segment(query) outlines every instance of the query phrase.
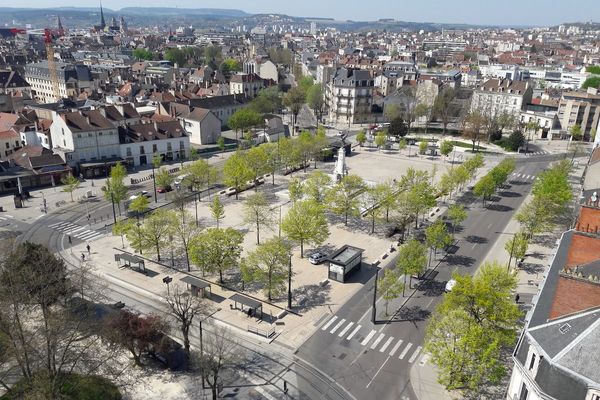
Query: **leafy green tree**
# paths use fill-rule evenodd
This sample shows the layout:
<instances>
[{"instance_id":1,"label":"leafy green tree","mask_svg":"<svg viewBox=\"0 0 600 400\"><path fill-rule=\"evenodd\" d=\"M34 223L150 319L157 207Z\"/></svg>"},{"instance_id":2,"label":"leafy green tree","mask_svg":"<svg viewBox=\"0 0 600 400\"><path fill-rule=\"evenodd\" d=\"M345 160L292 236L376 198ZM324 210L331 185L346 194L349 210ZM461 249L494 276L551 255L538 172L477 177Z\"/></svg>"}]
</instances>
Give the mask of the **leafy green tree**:
<instances>
[{"instance_id":1,"label":"leafy green tree","mask_svg":"<svg viewBox=\"0 0 600 400\"><path fill-rule=\"evenodd\" d=\"M182 247L184 253L188 272L191 270L190 259L190 247L193 238L199 234L201 230L192 214L182 207L181 208L173 212L173 216L171 221L172 227L171 231L169 235L170 246L174 247L177 243L181 249ZM178 239L177 242L172 242L171 240L173 236Z\"/></svg>"},{"instance_id":2,"label":"leafy green tree","mask_svg":"<svg viewBox=\"0 0 600 400\"><path fill-rule=\"evenodd\" d=\"M147 49L141 48L136 48L138 49L134 49L132 53L133 57L139 60L153 60L154 56L153 52Z\"/></svg>"},{"instance_id":3,"label":"leafy green tree","mask_svg":"<svg viewBox=\"0 0 600 400\"><path fill-rule=\"evenodd\" d=\"M257 192L258 184L258 178L268 172L267 166L268 158L267 152L263 146L258 146L247 150L244 156L247 164L252 175L252 179L255 183L254 188Z\"/></svg>"},{"instance_id":4,"label":"leafy green tree","mask_svg":"<svg viewBox=\"0 0 600 400\"><path fill-rule=\"evenodd\" d=\"M243 237L242 233L232 228L209 228L202 233L192 238L190 245L190 255L191 261L201 269L205 273L219 273L219 281L223 284L223 272L237 266L242 249Z\"/></svg>"},{"instance_id":5,"label":"leafy green tree","mask_svg":"<svg viewBox=\"0 0 600 400\"><path fill-rule=\"evenodd\" d=\"M468 217L467 212L463 206L459 204L454 204L449 206L447 215L452 224L453 232L457 226L461 224Z\"/></svg>"},{"instance_id":6,"label":"leafy green tree","mask_svg":"<svg viewBox=\"0 0 600 400\"><path fill-rule=\"evenodd\" d=\"M289 90L283 99L283 104L290 109L293 118L292 121L292 133L296 131L297 117L302 107L305 102L306 93L299 85Z\"/></svg>"},{"instance_id":7,"label":"leafy green tree","mask_svg":"<svg viewBox=\"0 0 600 400\"><path fill-rule=\"evenodd\" d=\"M446 157L454 150L454 146L452 142L450 141L442 141L442 142L440 145L440 153L445 157Z\"/></svg>"},{"instance_id":8,"label":"leafy green tree","mask_svg":"<svg viewBox=\"0 0 600 400\"><path fill-rule=\"evenodd\" d=\"M424 271L427 265L427 248L416 239L412 239L400 247L398 257L396 264L399 270L404 276L404 285L406 285L406 276L410 276L409 288L412 287L412 275L420 276Z\"/></svg>"},{"instance_id":9,"label":"leafy green tree","mask_svg":"<svg viewBox=\"0 0 600 400\"><path fill-rule=\"evenodd\" d=\"M307 94L307 102L309 106L313 111L319 122L322 118L325 102L323 90L322 86L319 84L314 84L308 89Z\"/></svg>"},{"instance_id":10,"label":"leafy green tree","mask_svg":"<svg viewBox=\"0 0 600 400\"><path fill-rule=\"evenodd\" d=\"M313 85L314 84L314 80L311 76L307 75L308 76L302 76L298 81L298 87L302 89L305 94L307 94L309 90Z\"/></svg>"},{"instance_id":11,"label":"leafy green tree","mask_svg":"<svg viewBox=\"0 0 600 400\"><path fill-rule=\"evenodd\" d=\"M401 118L401 110L399 105L395 104L386 104L384 108L384 116L389 123L395 119Z\"/></svg>"},{"instance_id":12,"label":"leafy green tree","mask_svg":"<svg viewBox=\"0 0 600 400\"><path fill-rule=\"evenodd\" d=\"M513 258L517 259L516 260L524 258L526 254L528 246L528 242L527 235L523 232L518 232L506 243L504 248L509 254L509 259L508 266L510 269L510 265Z\"/></svg>"},{"instance_id":13,"label":"leafy green tree","mask_svg":"<svg viewBox=\"0 0 600 400\"><path fill-rule=\"evenodd\" d=\"M275 185L275 173L280 170L281 164L280 155L278 145L277 143L266 143L261 146L264 150L266 155L265 166L265 171L271 174L272 181L272 185Z\"/></svg>"},{"instance_id":14,"label":"leafy green tree","mask_svg":"<svg viewBox=\"0 0 600 400\"><path fill-rule=\"evenodd\" d=\"M304 195L304 188L300 179L296 178L291 178L288 185L288 189L290 200L294 203L295 203L302 199Z\"/></svg>"},{"instance_id":15,"label":"leafy green tree","mask_svg":"<svg viewBox=\"0 0 600 400\"><path fill-rule=\"evenodd\" d=\"M532 193L535 197L545 199L553 206L547 211L554 215L558 215L562 213L567 205L573 200L573 191L568 179L572 166L568 160L563 160L538 175L538 180L533 184Z\"/></svg>"},{"instance_id":16,"label":"leafy green tree","mask_svg":"<svg viewBox=\"0 0 600 400\"><path fill-rule=\"evenodd\" d=\"M324 161L327 157L331 156L332 152L329 141L326 135L324 128L319 127L311 142L311 149L312 157L314 161L314 168L317 169L317 161Z\"/></svg>"},{"instance_id":17,"label":"leafy green tree","mask_svg":"<svg viewBox=\"0 0 600 400\"><path fill-rule=\"evenodd\" d=\"M215 196L212 202L209 207L211 212L212 217L215 219L216 223L216 227L219 228L219 226L220 220L224 219L225 215L225 212L224 207L220 200L219 196Z\"/></svg>"},{"instance_id":18,"label":"leafy green tree","mask_svg":"<svg viewBox=\"0 0 600 400\"><path fill-rule=\"evenodd\" d=\"M388 134L391 136L400 137L404 137L408 133L408 129L406 124L404 120L400 117L396 117L390 120L390 125L388 128Z\"/></svg>"},{"instance_id":19,"label":"leafy green tree","mask_svg":"<svg viewBox=\"0 0 600 400\"><path fill-rule=\"evenodd\" d=\"M172 211L170 211L163 209L158 209L153 212L145 219L140 232L142 244L143 248L157 255L157 260L161 262L161 250L165 245L169 244L169 237L173 232L174 219L175 217Z\"/></svg>"},{"instance_id":20,"label":"leafy green tree","mask_svg":"<svg viewBox=\"0 0 600 400\"><path fill-rule=\"evenodd\" d=\"M225 139L223 136L219 136L217 139L216 143L218 147L220 152L221 152L221 158L223 153L225 149Z\"/></svg>"},{"instance_id":21,"label":"leafy green tree","mask_svg":"<svg viewBox=\"0 0 600 400\"><path fill-rule=\"evenodd\" d=\"M116 203L120 215L121 213L121 202L127 197L127 188L123 181L127 175L126 168L120 163L118 163L111 168L109 176L106 180L106 184L102 188L103 193L106 200Z\"/></svg>"},{"instance_id":22,"label":"leafy green tree","mask_svg":"<svg viewBox=\"0 0 600 400\"><path fill-rule=\"evenodd\" d=\"M62 190L62 191L70 194L71 203L72 202L74 202L73 193L76 190L80 187L80 183L79 179L78 179L71 174L64 176L61 180L61 182L64 186Z\"/></svg>"},{"instance_id":23,"label":"leafy green tree","mask_svg":"<svg viewBox=\"0 0 600 400\"><path fill-rule=\"evenodd\" d=\"M401 152L406 149L408 144L406 140L406 139L403 138L399 140L398 145L399 151Z\"/></svg>"},{"instance_id":24,"label":"leafy green tree","mask_svg":"<svg viewBox=\"0 0 600 400\"><path fill-rule=\"evenodd\" d=\"M309 199L321 204L325 201L327 191L332 182L329 175L321 171L314 171L305 179L303 186L303 191Z\"/></svg>"},{"instance_id":25,"label":"leafy green tree","mask_svg":"<svg viewBox=\"0 0 600 400\"><path fill-rule=\"evenodd\" d=\"M143 195L138 195L135 199L130 202L129 207L128 207L130 211L135 213L139 220L139 216L144 214L149 208L149 201L147 197Z\"/></svg>"},{"instance_id":26,"label":"leafy green tree","mask_svg":"<svg viewBox=\"0 0 600 400\"><path fill-rule=\"evenodd\" d=\"M466 168L467 171L470 176L475 176L477 172L480 168L484 166L484 160L482 155L481 154L477 154L472 157L468 158L462 165Z\"/></svg>"},{"instance_id":27,"label":"leafy green tree","mask_svg":"<svg viewBox=\"0 0 600 400\"><path fill-rule=\"evenodd\" d=\"M360 200L358 196L366 187L362 178L357 175L350 174L345 176L328 190L326 197L326 202L330 210L337 215L343 215L345 225L347 225L349 216L356 216L360 215Z\"/></svg>"},{"instance_id":28,"label":"leafy green tree","mask_svg":"<svg viewBox=\"0 0 600 400\"><path fill-rule=\"evenodd\" d=\"M302 159L301 156L299 146L297 145L297 141L290 138L283 138L278 141L280 159L282 164L287 171L292 171L301 164Z\"/></svg>"},{"instance_id":29,"label":"leafy green tree","mask_svg":"<svg viewBox=\"0 0 600 400\"><path fill-rule=\"evenodd\" d=\"M156 184L158 188L162 188L166 190L171 187L171 186L173 182L173 177L166 169L162 168L161 168L156 175Z\"/></svg>"},{"instance_id":30,"label":"leafy green tree","mask_svg":"<svg viewBox=\"0 0 600 400\"><path fill-rule=\"evenodd\" d=\"M250 226L254 226L256 229L256 236L257 244L260 244L260 233L261 227L270 227L273 225L274 221L273 211L264 193L259 192L248 196L244 204L243 215L245 223Z\"/></svg>"},{"instance_id":31,"label":"leafy green tree","mask_svg":"<svg viewBox=\"0 0 600 400\"><path fill-rule=\"evenodd\" d=\"M419 154L421 155L425 155L427 151L428 147L428 141L426 140L421 140L419 143Z\"/></svg>"},{"instance_id":32,"label":"leafy green tree","mask_svg":"<svg viewBox=\"0 0 600 400\"><path fill-rule=\"evenodd\" d=\"M549 210L553 207L549 199L538 197L534 197L533 199L524 205L516 215L515 218L520 224L526 234L528 239L531 239L534 235L551 230L554 225L553 220L556 217Z\"/></svg>"},{"instance_id":33,"label":"leafy green tree","mask_svg":"<svg viewBox=\"0 0 600 400\"><path fill-rule=\"evenodd\" d=\"M582 130L581 125L573 125L569 130L570 133L573 140L581 140L583 135L582 134Z\"/></svg>"},{"instance_id":34,"label":"leafy green tree","mask_svg":"<svg viewBox=\"0 0 600 400\"><path fill-rule=\"evenodd\" d=\"M385 133L383 132L378 132L375 137L375 143L379 151L385 145L387 141L387 137Z\"/></svg>"},{"instance_id":35,"label":"leafy green tree","mask_svg":"<svg viewBox=\"0 0 600 400\"><path fill-rule=\"evenodd\" d=\"M476 146L477 143L482 139L485 129L487 122L487 118L480 112L475 110L467 114L463 122L463 137L472 141L472 152L476 152ZM477 149L479 149L478 145Z\"/></svg>"},{"instance_id":36,"label":"leafy green tree","mask_svg":"<svg viewBox=\"0 0 600 400\"><path fill-rule=\"evenodd\" d=\"M371 234L374 233L376 220L377 222L385 211L387 216L393 204L393 196L390 192L388 183L380 183L366 189L362 198L363 203L361 208L365 210L365 215L368 215L371 219Z\"/></svg>"},{"instance_id":37,"label":"leafy green tree","mask_svg":"<svg viewBox=\"0 0 600 400\"><path fill-rule=\"evenodd\" d=\"M295 141L300 157L301 163L305 172L308 165L311 159L314 155L314 137L312 133L307 131L302 131L299 135Z\"/></svg>"},{"instance_id":38,"label":"leafy green tree","mask_svg":"<svg viewBox=\"0 0 600 400\"><path fill-rule=\"evenodd\" d=\"M262 116L258 113L250 108L246 107L238 110L233 114L231 116L228 121L229 128L235 130L236 134L236 141L238 141L238 133L242 133L254 127L262 125L264 122Z\"/></svg>"},{"instance_id":39,"label":"leafy green tree","mask_svg":"<svg viewBox=\"0 0 600 400\"><path fill-rule=\"evenodd\" d=\"M184 167L183 173L187 175L184 180L184 185L191 186L194 191L201 192L202 190L210 188L212 184L216 183L217 179L217 170L204 159L199 159Z\"/></svg>"},{"instance_id":40,"label":"leafy green tree","mask_svg":"<svg viewBox=\"0 0 600 400\"><path fill-rule=\"evenodd\" d=\"M248 181L254 178L254 174L249 165L247 159L244 154L237 150L233 155L226 160L223 170L223 180L226 185L235 189L236 201L238 198L238 194L246 185Z\"/></svg>"},{"instance_id":41,"label":"leafy green tree","mask_svg":"<svg viewBox=\"0 0 600 400\"><path fill-rule=\"evenodd\" d=\"M176 48L170 48L165 51L163 58L173 63L179 65L177 66L182 67L186 64L187 60L187 56L185 52L180 49Z\"/></svg>"},{"instance_id":42,"label":"leafy green tree","mask_svg":"<svg viewBox=\"0 0 600 400\"><path fill-rule=\"evenodd\" d=\"M473 188L473 192L477 197L481 197L484 205L485 205L486 200L494 194L496 189L496 183L494 179L491 174L486 174L475 184Z\"/></svg>"},{"instance_id":43,"label":"leafy green tree","mask_svg":"<svg viewBox=\"0 0 600 400\"><path fill-rule=\"evenodd\" d=\"M367 139L367 137L364 129L358 132L356 136L356 140L360 147L362 148Z\"/></svg>"},{"instance_id":44,"label":"leafy green tree","mask_svg":"<svg viewBox=\"0 0 600 400\"><path fill-rule=\"evenodd\" d=\"M450 87L445 87L438 95L435 99L432 112L435 117L442 122L443 126L443 130L442 135L446 134L448 125L451 121L452 117L452 103L455 97L456 97L456 93L454 89Z\"/></svg>"},{"instance_id":45,"label":"leafy green tree","mask_svg":"<svg viewBox=\"0 0 600 400\"><path fill-rule=\"evenodd\" d=\"M448 232L446 224L440 220L436 220L436 222L426 228L425 232L426 236L426 241L430 249L429 266L431 263L431 249L436 257L437 249L444 248L452 244L453 240L452 235Z\"/></svg>"},{"instance_id":46,"label":"leafy green tree","mask_svg":"<svg viewBox=\"0 0 600 400\"><path fill-rule=\"evenodd\" d=\"M273 238L260 245L252 252L247 256L241 267L244 281L255 281L264 286L264 290L270 302L275 295L276 296L285 291L286 284L288 277L288 266L290 262L291 252L290 246L282 238Z\"/></svg>"},{"instance_id":47,"label":"leafy green tree","mask_svg":"<svg viewBox=\"0 0 600 400\"><path fill-rule=\"evenodd\" d=\"M418 218L422 213L436 205L436 200L433 187L428 181L425 181L414 184L408 192L409 199L415 220L415 228L418 227Z\"/></svg>"},{"instance_id":48,"label":"leafy green tree","mask_svg":"<svg viewBox=\"0 0 600 400\"><path fill-rule=\"evenodd\" d=\"M600 88L600 76L594 76L587 78L584 82L582 86L582 89L595 88Z\"/></svg>"},{"instance_id":49,"label":"leafy green tree","mask_svg":"<svg viewBox=\"0 0 600 400\"><path fill-rule=\"evenodd\" d=\"M300 245L300 254L303 258L304 250L304 244L320 245L328 238L329 234L328 224L323 207L319 203L309 200L295 202L283 219L281 224L281 228L285 235L292 241Z\"/></svg>"},{"instance_id":50,"label":"leafy green tree","mask_svg":"<svg viewBox=\"0 0 600 400\"><path fill-rule=\"evenodd\" d=\"M512 151L516 151L520 148L525 144L525 137L521 131L515 130L508 136L507 141L507 145Z\"/></svg>"},{"instance_id":51,"label":"leafy green tree","mask_svg":"<svg viewBox=\"0 0 600 400\"><path fill-rule=\"evenodd\" d=\"M152 162L152 166L156 169L160 168L161 164L162 166L163 159L161 155L157 153L154 153L151 161Z\"/></svg>"},{"instance_id":52,"label":"leafy green tree","mask_svg":"<svg viewBox=\"0 0 600 400\"><path fill-rule=\"evenodd\" d=\"M513 292L516 287L516 277L498 264L485 263L474 277L455 275L456 284L451 292L446 294L443 301L437 308L428 326L425 341L425 350L431 354L431 360L439 369L439 380L448 390L461 389L471 393L476 393L483 383L498 383L506 372L502 360L501 350L514 346L518 324L521 312L513 300Z\"/></svg>"},{"instance_id":53,"label":"leafy green tree","mask_svg":"<svg viewBox=\"0 0 600 400\"><path fill-rule=\"evenodd\" d=\"M385 302L385 315L388 316L388 306L389 302L399 297L403 293L404 289L404 283L400 281L397 270L388 269L384 269L384 273L383 277L379 278L379 289Z\"/></svg>"},{"instance_id":54,"label":"leafy green tree","mask_svg":"<svg viewBox=\"0 0 600 400\"><path fill-rule=\"evenodd\" d=\"M233 72L237 72L242 70L240 62L236 59L228 58L223 61L220 67L222 73L226 75L230 74Z\"/></svg>"}]
</instances>

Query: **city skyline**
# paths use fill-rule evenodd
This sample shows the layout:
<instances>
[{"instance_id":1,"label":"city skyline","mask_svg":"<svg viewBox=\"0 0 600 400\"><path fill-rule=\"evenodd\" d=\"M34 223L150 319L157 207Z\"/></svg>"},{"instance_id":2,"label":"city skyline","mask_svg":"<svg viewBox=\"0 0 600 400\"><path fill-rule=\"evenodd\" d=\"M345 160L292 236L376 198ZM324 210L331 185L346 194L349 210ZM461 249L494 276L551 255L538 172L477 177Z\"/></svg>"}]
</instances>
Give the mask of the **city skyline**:
<instances>
[{"instance_id":1,"label":"city skyline","mask_svg":"<svg viewBox=\"0 0 600 400\"><path fill-rule=\"evenodd\" d=\"M597 4L592 0L572 0L569 8L560 10L550 7L542 0L523 2L511 0L489 2L482 8L475 0L459 0L449 3L432 0L423 0L417 4L391 3L381 0L371 0L368 7L362 7L363 3L356 0L328 2L331 6L321 10L322 3L315 0L307 0L303 2L284 2L272 0L261 0L251 3L241 0L223 0L218 5L195 2L188 0L181 0L167 5L163 2L156 0L119 2L115 0L107 0L103 2L103 7L117 10L126 7L165 7L238 9L252 14L263 13L277 13L300 17L322 17L342 20L373 21L384 18L391 18L402 21L481 25L514 26L549 26L564 23L589 21L589 11ZM86 0L78 2L66 1L58 5L56 1L34 0L28 3L28 8L65 7L94 7L100 4L98 0Z\"/></svg>"}]
</instances>

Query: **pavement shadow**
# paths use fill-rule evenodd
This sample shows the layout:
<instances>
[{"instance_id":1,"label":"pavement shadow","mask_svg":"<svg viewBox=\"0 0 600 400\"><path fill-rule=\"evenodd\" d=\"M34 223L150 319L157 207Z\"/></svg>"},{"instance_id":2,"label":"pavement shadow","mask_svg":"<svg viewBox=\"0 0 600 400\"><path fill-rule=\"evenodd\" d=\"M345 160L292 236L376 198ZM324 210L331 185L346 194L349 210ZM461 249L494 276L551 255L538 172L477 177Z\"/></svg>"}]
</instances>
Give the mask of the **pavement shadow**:
<instances>
[{"instance_id":1,"label":"pavement shadow","mask_svg":"<svg viewBox=\"0 0 600 400\"><path fill-rule=\"evenodd\" d=\"M491 204L487 206L487 209L492 211L505 212L512 211L513 209L512 207L500 204Z\"/></svg>"},{"instance_id":2,"label":"pavement shadow","mask_svg":"<svg viewBox=\"0 0 600 400\"><path fill-rule=\"evenodd\" d=\"M293 297L296 301L298 305L296 310L306 311L317 306L320 306L330 302L331 298L330 299L331 285L322 286L317 284L312 284L310 285L305 285L293 290Z\"/></svg>"},{"instance_id":3,"label":"pavement shadow","mask_svg":"<svg viewBox=\"0 0 600 400\"><path fill-rule=\"evenodd\" d=\"M484 237L472 235L470 235L465 237L465 240L470 243L479 244L484 244L488 242L488 239Z\"/></svg>"},{"instance_id":4,"label":"pavement shadow","mask_svg":"<svg viewBox=\"0 0 600 400\"><path fill-rule=\"evenodd\" d=\"M503 191L498 193L501 197L505 197L512 198L522 197L523 196L519 193L510 191Z\"/></svg>"},{"instance_id":5,"label":"pavement shadow","mask_svg":"<svg viewBox=\"0 0 600 400\"><path fill-rule=\"evenodd\" d=\"M445 286L446 282L442 282L434 280L425 280L419 282L415 287L418 291L423 292L423 295L429 297L437 297L442 295L445 290Z\"/></svg>"},{"instance_id":6,"label":"pavement shadow","mask_svg":"<svg viewBox=\"0 0 600 400\"><path fill-rule=\"evenodd\" d=\"M431 312L418 306L411 307L404 307L399 310L389 321L396 322L407 321L414 322L423 321L427 319L431 314Z\"/></svg>"},{"instance_id":7,"label":"pavement shadow","mask_svg":"<svg viewBox=\"0 0 600 400\"><path fill-rule=\"evenodd\" d=\"M527 263L525 262L520 264L519 269L527 273L528 274L533 275L538 274L544 272L544 266L536 263Z\"/></svg>"},{"instance_id":8,"label":"pavement shadow","mask_svg":"<svg viewBox=\"0 0 600 400\"><path fill-rule=\"evenodd\" d=\"M451 254L446 256L445 261L451 266L458 266L469 267L473 265L475 261L475 259L471 257L462 255Z\"/></svg>"},{"instance_id":9,"label":"pavement shadow","mask_svg":"<svg viewBox=\"0 0 600 400\"><path fill-rule=\"evenodd\" d=\"M523 186L531 184L529 183L531 182L522 181L510 181L511 185Z\"/></svg>"},{"instance_id":10,"label":"pavement shadow","mask_svg":"<svg viewBox=\"0 0 600 400\"><path fill-rule=\"evenodd\" d=\"M359 283L364 284L368 282L375 274L376 269L362 262L360 269L354 272L346 279L345 283Z\"/></svg>"}]
</instances>

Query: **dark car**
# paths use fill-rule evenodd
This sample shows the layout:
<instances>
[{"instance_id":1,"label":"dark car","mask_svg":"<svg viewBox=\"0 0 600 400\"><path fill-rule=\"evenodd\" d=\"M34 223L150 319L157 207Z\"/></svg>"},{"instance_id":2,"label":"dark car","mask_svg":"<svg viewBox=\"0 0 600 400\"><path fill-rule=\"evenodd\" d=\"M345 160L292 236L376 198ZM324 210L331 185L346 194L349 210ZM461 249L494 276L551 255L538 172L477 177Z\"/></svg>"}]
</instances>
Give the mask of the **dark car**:
<instances>
[{"instance_id":1,"label":"dark car","mask_svg":"<svg viewBox=\"0 0 600 400\"><path fill-rule=\"evenodd\" d=\"M158 193L164 193L172 191L172 188L169 184L168 186L162 187L158 187L157 190Z\"/></svg>"}]
</instances>

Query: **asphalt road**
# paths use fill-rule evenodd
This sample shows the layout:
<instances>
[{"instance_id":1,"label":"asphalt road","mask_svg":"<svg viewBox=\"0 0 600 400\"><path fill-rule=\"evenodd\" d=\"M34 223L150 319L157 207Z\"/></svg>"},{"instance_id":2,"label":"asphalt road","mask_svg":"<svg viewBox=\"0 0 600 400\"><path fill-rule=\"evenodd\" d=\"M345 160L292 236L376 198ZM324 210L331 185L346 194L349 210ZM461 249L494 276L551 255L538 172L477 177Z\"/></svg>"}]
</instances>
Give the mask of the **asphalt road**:
<instances>
[{"instance_id":1,"label":"asphalt road","mask_svg":"<svg viewBox=\"0 0 600 400\"><path fill-rule=\"evenodd\" d=\"M454 271L463 274L473 274L481 263L529 192L535 178L556 156L518 158L516 169L508 184L485 209L480 200L465 194L460 202L468 208L469 215L461 230L456 231L456 252L447 255L435 265L435 279L420 282L412 281L417 288L412 294L408 289L406 303L391 317L384 320L382 316L383 300L378 300L378 319L375 324L371 323L371 307L374 279L370 281L334 315L329 315L320 322L320 329L298 349L298 357L319 367L357 399L400 400L416 399L410 383L410 368L417 364L427 362L427 356L423 354L422 347L428 317L442 298L445 285Z\"/></svg>"}]
</instances>

